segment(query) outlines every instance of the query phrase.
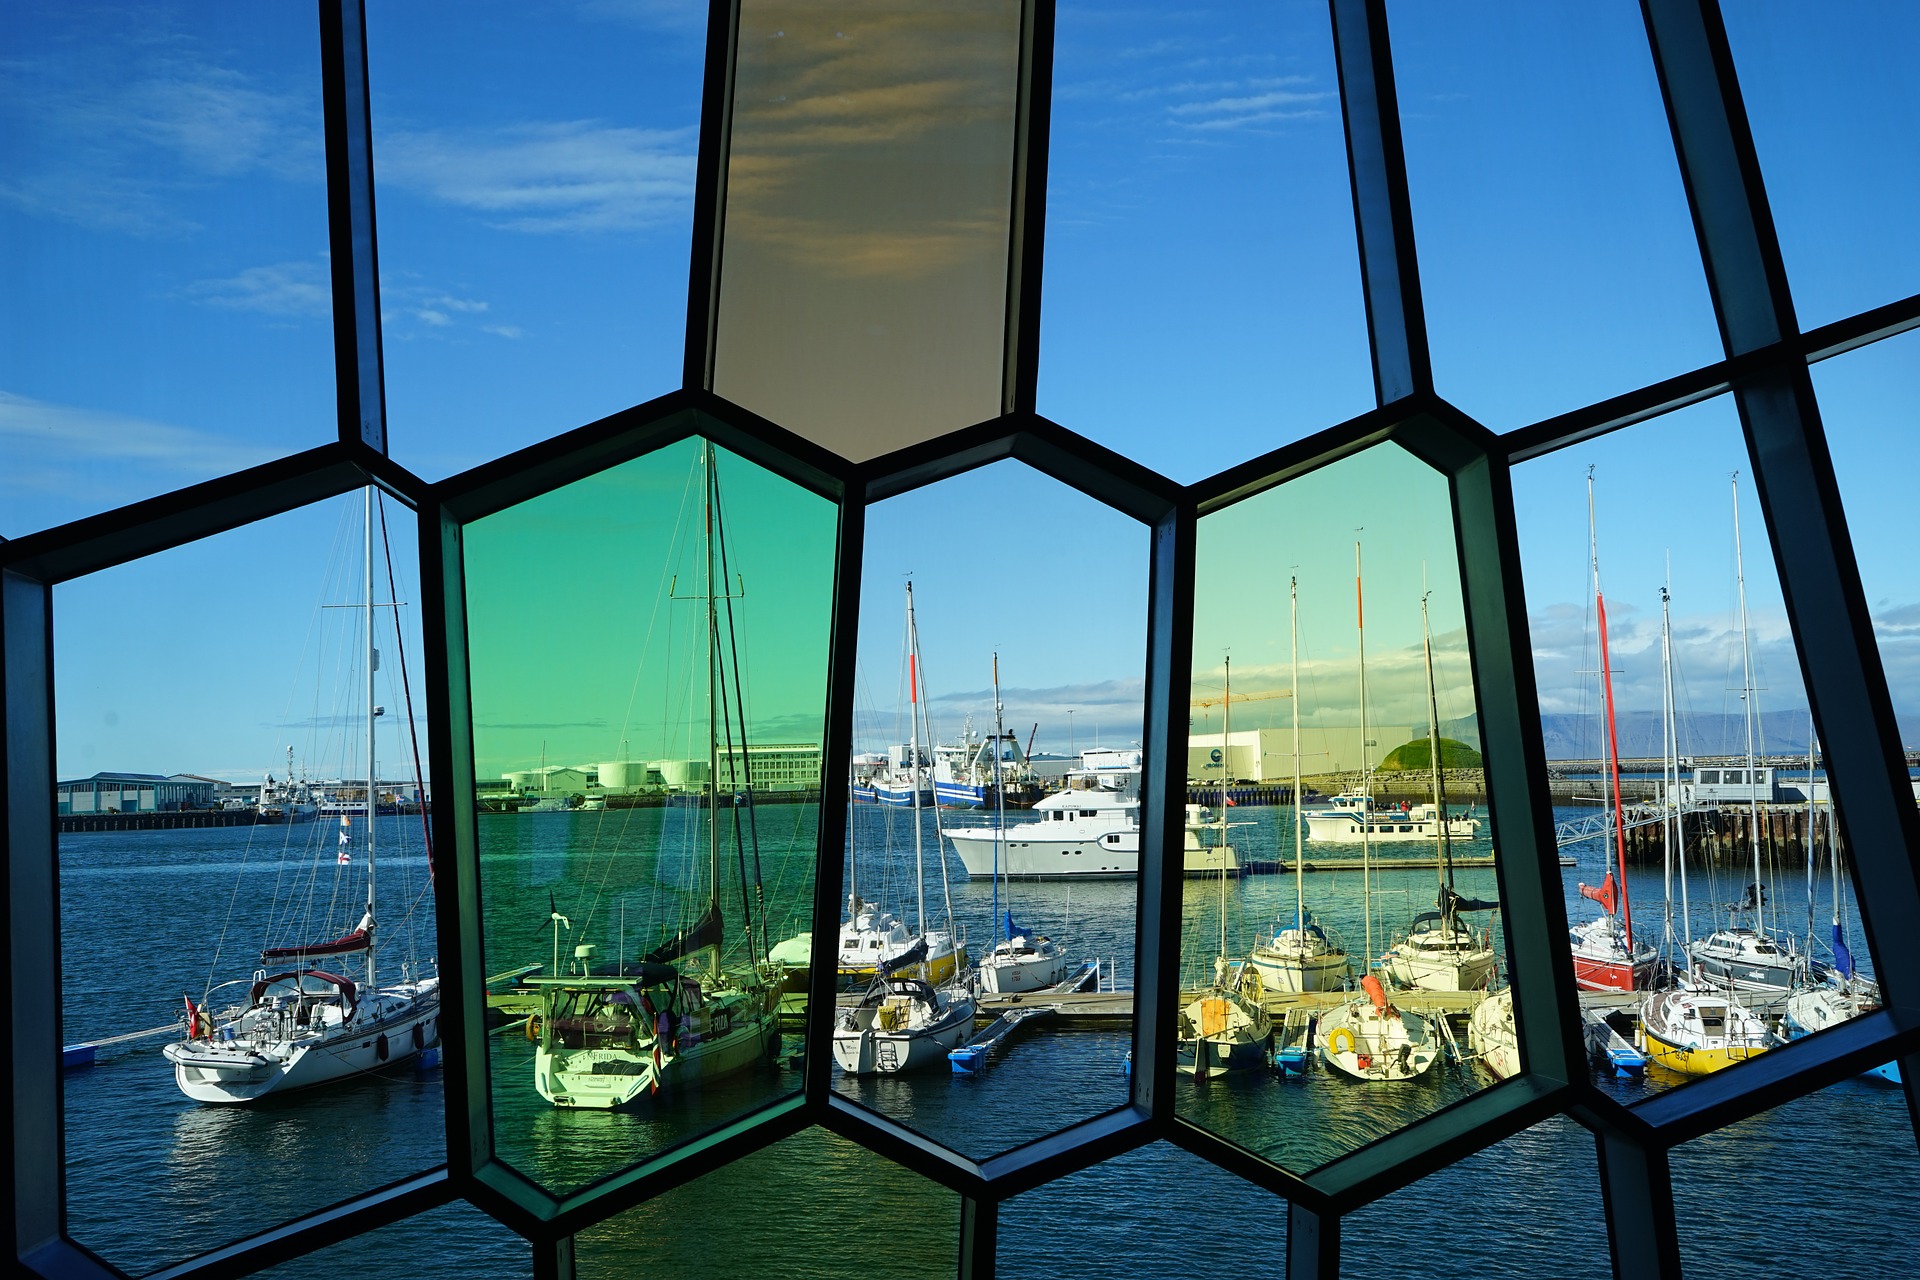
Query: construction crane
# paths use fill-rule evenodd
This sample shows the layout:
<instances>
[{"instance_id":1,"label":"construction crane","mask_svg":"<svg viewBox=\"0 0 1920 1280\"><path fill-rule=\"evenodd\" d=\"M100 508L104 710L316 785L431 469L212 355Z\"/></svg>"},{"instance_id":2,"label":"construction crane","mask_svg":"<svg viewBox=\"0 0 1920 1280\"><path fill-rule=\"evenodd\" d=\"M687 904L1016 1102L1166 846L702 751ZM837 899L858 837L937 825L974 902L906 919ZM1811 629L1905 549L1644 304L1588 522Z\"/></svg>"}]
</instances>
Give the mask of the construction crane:
<instances>
[{"instance_id":1,"label":"construction crane","mask_svg":"<svg viewBox=\"0 0 1920 1280\"><path fill-rule=\"evenodd\" d=\"M1291 691L1276 691L1274 692L1238 693L1230 695L1234 703L1291 697ZM1228 701L1228 695L1222 695L1217 697L1195 700L1190 703L1191 707L1199 709L1220 705Z\"/></svg>"}]
</instances>

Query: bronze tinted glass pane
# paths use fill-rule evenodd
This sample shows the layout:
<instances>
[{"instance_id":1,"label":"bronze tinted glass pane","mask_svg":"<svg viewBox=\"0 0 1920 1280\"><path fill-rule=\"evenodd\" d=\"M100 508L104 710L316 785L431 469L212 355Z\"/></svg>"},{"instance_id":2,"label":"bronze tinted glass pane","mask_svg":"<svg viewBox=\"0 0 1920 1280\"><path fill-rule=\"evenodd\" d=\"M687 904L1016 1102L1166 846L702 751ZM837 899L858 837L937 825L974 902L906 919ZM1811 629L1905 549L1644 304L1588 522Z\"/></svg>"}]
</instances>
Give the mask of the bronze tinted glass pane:
<instances>
[{"instance_id":1,"label":"bronze tinted glass pane","mask_svg":"<svg viewBox=\"0 0 1920 1280\"><path fill-rule=\"evenodd\" d=\"M1920 253L1913 244L1908 215L1920 190L1920 109L1906 91L1913 51L1920 46L1920 13L1901 3L1850 4L1839 22L1834 14L1787 4L1732 4L1722 10L1801 326L1819 325L1920 291Z\"/></svg>"},{"instance_id":2,"label":"bronze tinted glass pane","mask_svg":"<svg viewBox=\"0 0 1920 1280\"><path fill-rule=\"evenodd\" d=\"M1821 1272L1852 1280L1902 1273L1910 1267L1911 1235L1907 1228L1920 1204L1920 1171L1913 1158L1912 1123L1900 1089L1864 1077L1832 1086L1673 1149L1669 1156L1682 1259L1689 1274L1710 1274L1733 1258L1782 1258L1782 1241L1816 1223L1844 1222L1844 1239L1828 1246L1811 1242L1796 1250L1805 1259L1817 1258ZM1766 1151L1769 1163L1800 1172L1767 1202L1733 1189L1733 1171L1743 1165L1750 1171L1755 1151ZM1873 1212L1863 1214L1849 1187L1870 1187Z\"/></svg>"},{"instance_id":3,"label":"bronze tinted glass pane","mask_svg":"<svg viewBox=\"0 0 1920 1280\"><path fill-rule=\"evenodd\" d=\"M1328 9L1308 3L1190 6L1176 25L1155 7L1070 2L1059 7L1049 159L1045 308L1038 403L1041 412L1173 478L1195 479L1372 408L1374 397ZM1190 423L1204 410L1206 430L1167 430L1167 423Z\"/></svg>"},{"instance_id":4,"label":"bronze tinted glass pane","mask_svg":"<svg viewBox=\"0 0 1920 1280\"><path fill-rule=\"evenodd\" d=\"M1417 1275L1452 1266L1486 1277L1531 1277L1545 1269L1571 1280L1603 1280L1613 1274L1602 1228L1606 1217L1598 1183L1593 1136L1570 1119L1559 1117L1544 1122L1350 1214L1342 1220L1342 1269L1353 1275Z\"/></svg>"},{"instance_id":5,"label":"bronze tinted glass pane","mask_svg":"<svg viewBox=\"0 0 1920 1280\"><path fill-rule=\"evenodd\" d=\"M407 5L369 5L369 67L377 176L383 323L391 452L426 477L446 475L675 389L682 382L687 272L705 33L704 6L599 4L528 7L491 0L444 10Z\"/></svg>"},{"instance_id":6,"label":"bronze tinted glass pane","mask_svg":"<svg viewBox=\"0 0 1920 1280\"><path fill-rule=\"evenodd\" d=\"M1197 554L1189 800L1202 805L1195 838L1233 849L1238 874L1187 879L1180 1008L1176 1025L1155 1029L1177 1039L1176 1106L1184 1117L1294 1171L1307 1172L1517 1071L1477 708L1447 477L1390 442L1338 461L1201 518Z\"/></svg>"},{"instance_id":7,"label":"bronze tinted glass pane","mask_svg":"<svg viewBox=\"0 0 1920 1280\"><path fill-rule=\"evenodd\" d=\"M257 1273L273 1280L329 1280L347 1270L363 1280L451 1280L455 1277L532 1277L532 1251L527 1242L480 1210L462 1202L456 1202L343 1241L303 1257Z\"/></svg>"},{"instance_id":8,"label":"bronze tinted glass pane","mask_svg":"<svg viewBox=\"0 0 1920 1280\"><path fill-rule=\"evenodd\" d=\"M885 1266L893 1274L931 1277L953 1274L958 1258L959 1205L957 1196L847 1140L818 1129L808 1129L576 1235L576 1261L582 1280L604 1280L638 1274L669 1274L697 1280L724 1280L743 1275L781 1275L803 1280L858 1280L872 1274L877 1259L857 1228L880 1214L903 1229L886 1232Z\"/></svg>"},{"instance_id":9,"label":"bronze tinted glass pane","mask_svg":"<svg viewBox=\"0 0 1920 1280\"><path fill-rule=\"evenodd\" d=\"M836 1090L973 1158L984 1158L1126 1103L1137 918L1147 538L1144 526L1016 462L1006 461L891 498L868 508L845 917L838 942L845 995L833 1039ZM1060 551L1072 570L1014 585L1005 538ZM947 531L943 552L930 554L927 530Z\"/></svg>"},{"instance_id":10,"label":"bronze tinted glass pane","mask_svg":"<svg viewBox=\"0 0 1920 1280\"><path fill-rule=\"evenodd\" d=\"M1574 964L1598 1079L1626 1101L1735 1066L1784 1042L1878 1007L1879 994L1803 684L1734 405L1722 398L1525 463L1515 469L1516 512Z\"/></svg>"},{"instance_id":11,"label":"bronze tinted glass pane","mask_svg":"<svg viewBox=\"0 0 1920 1280\"><path fill-rule=\"evenodd\" d=\"M73 1239L130 1273L143 1274L445 1162L435 918L421 796L425 714L412 513L389 503L375 510L372 610L365 585L364 495L355 493L59 585L54 592L59 818L67 1226ZM367 815L370 723L378 815ZM236 598L226 592L240 565L248 587Z\"/></svg>"},{"instance_id":12,"label":"bronze tinted glass pane","mask_svg":"<svg viewBox=\"0 0 1920 1280\"><path fill-rule=\"evenodd\" d=\"M957 4L775 4L751 0L742 5L727 186L713 388L720 394L852 459L871 457L998 414L1001 394L1020 6L1010 0L971 0Z\"/></svg>"},{"instance_id":13,"label":"bronze tinted glass pane","mask_svg":"<svg viewBox=\"0 0 1920 1280\"><path fill-rule=\"evenodd\" d=\"M837 519L834 504L738 456L692 438L476 521L465 530L467 610L489 1007L494 1014L489 1054L495 1154L554 1191L567 1191L645 1159L797 1088L809 917L817 853L827 661Z\"/></svg>"},{"instance_id":14,"label":"bronze tinted glass pane","mask_svg":"<svg viewBox=\"0 0 1920 1280\"><path fill-rule=\"evenodd\" d=\"M1203 1159L1166 1143L1155 1143L1061 1178L1003 1202L1000 1212L1000 1256L1019 1258L1023 1270L1067 1280L1188 1275L1276 1274L1284 1267L1285 1203ZM1169 1225L1218 1218L1262 1225L1251 1231L1178 1230Z\"/></svg>"},{"instance_id":15,"label":"bronze tinted glass pane","mask_svg":"<svg viewBox=\"0 0 1920 1280\"><path fill-rule=\"evenodd\" d=\"M171 3L136 5L46 2L9 6L0 100L0 360L0 532L14 537L327 442L337 436L317 24L310 10Z\"/></svg>"},{"instance_id":16,"label":"bronze tinted glass pane","mask_svg":"<svg viewBox=\"0 0 1920 1280\"><path fill-rule=\"evenodd\" d=\"M1722 350L1640 12L1633 5L1447 7L1399 3L1391 6L1393 53L1435 378L1440 393L1498 430L1543 418L1718 359Z\"/></svg>"}]
</instances>

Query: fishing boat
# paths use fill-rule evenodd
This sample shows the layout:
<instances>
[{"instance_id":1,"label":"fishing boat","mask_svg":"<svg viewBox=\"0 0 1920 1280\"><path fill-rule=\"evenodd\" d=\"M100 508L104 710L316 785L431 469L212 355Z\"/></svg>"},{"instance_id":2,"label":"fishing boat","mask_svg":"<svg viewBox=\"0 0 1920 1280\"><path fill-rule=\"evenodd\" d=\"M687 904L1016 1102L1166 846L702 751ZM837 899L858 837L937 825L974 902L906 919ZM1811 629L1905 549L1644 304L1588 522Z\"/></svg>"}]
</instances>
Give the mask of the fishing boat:
<instances>
[{"instance_id":1,"label":"fishing boat","mask_svg":"<svg viewBox=\"0 0 1920 1280\"><path fill-rule=\"evenodd\" d=\"M258 795L256 806L257 820L262 823L289 823L314 821L319 815L320 807L308 783L296 779L294 769L295 749L291 744L287 748L287 763L284 781L277 781L271 773L266 774Z\"/></svg>"},{"instance_id":2,"label":"fishing boat","mask_svg":"<svg viewBox=\"0 0 1920 1280\"><path fill-rule=\"evenodd\" d=\"M935 800L940 806L966 809L1031 808L1045 792L1033 777L1028 760L1032 742L1024 751L1016 736L999 726L991 737L976 736L969 717L958 741L934 747L933 778Z\"/></svg>"},{"instance_id":3,"label":"fishing boat","mask_svg":"<svg viewBox=\"0 0 1920 1280\"><path fill-rule=\"evenodd\" d=\"M1462 912L1497 910L1497 901L1465 898L1454 889L1449 824L1439 824L1438 893L1436 910L1417 915L1406 936L1390 946L1382 958L1389 978L1404 988L1457 992L1483 989L1495 972L1495 956L1489 929L1476 930L1462 916ZM1438 712L1427 598L1424 594L1421 603L1425 664L1430 713L1429 746L1435 812L1446 812Z\"/></svg>"},{"instance_id":4,"label":"fishing boat","mask_svg":"<svg viewBox=\"0 0 1920 1280\"><path fill-rule=\"evenodd\" d=\"M1316 1035L1322 1059L1328 1066L1368 1083L1410 1080L1425 1072L1438 1059L1438 1047L1426 1019L1393 1006L1376 974L1363 973L1360 993L1318 1017ZM1367 706L1361 547L1355 543L1359 738L1362 756L1362 778L1370 776L1371 765L1367 743ZM1371 842L1363 827L1360 841L1366 956L1375 956L1373 929Z\"/></svg>"},{"instance_id":5,"label":"fishing boat","mask_svg":"<svg viewBox=\"0 0 1920 1280\"><path fill-rule=\"evenodd\" d=\"M1600 886L1577 885L1582 896L1602 907L1602 916L1571 926L1569 937L1577 987L1587 990L1623 992L1645 990L1658 957L1657 948L1634 934L1626 872L1625 822L1620 794L1617 727L1609 656L1607 619L1600 577L1594 502L1594 478L1590 468L1587 486L1592 586L1595 600L1606 730L1606 757L1612 848L1605 877Z\"/></svg>"},{"instance_id":6,"label":"fishing boat","mask_svg":"<svg viewBox=\"0 0 1920 1280\"><path fill-rule=\"evenodd\" d=\"M1008 908L1003 915L1000 897L1005 880L997 846L993 887L993 913L1000 935L978 963L976 977L980 991L998 994L1024 993L1054 986L1066 977L1070 961L1055 941L1034 931L1017 927L1012 913L1010 886ZM997 752L989 782L995 799L996 825L1004 835L1006 828L1006 799ZM994 654L992 683L995 711L995 741L1005 740L998 680L998 654Z\"/></svg>"},{"instance_id":7,"label":"fishing boat","mask_svg":"<svg viewBox=\"0 0 1920 1280\"><path fill-rule=\"evenodd\" d=\"M540 998L539 1010L524 1026L534 1044L533 1081L541 1096L562 1109L610 1109L639 1102L664 1088L692 1086L765 1060L778 1046L764 897L757 879L759 858L752 760L739 666L740 643L727 553L725 513L714 447L705 441L695 464L700 493L695 592L668 596L697 606L702 642L693 647L693 678L705 697L688 705L706 705L707 784L687 827L701 848L685 860L688 883L680 886L689 920L654 922L663 940L636 959L596 963L594 943L576 944L568 970L560 969L560 928L571 922L554 910L554 970L522 979ZM721 884L731 866L740 882L741 916L731 927L719 908Z\"/></svg>"},{"instance_id":8,"label":"fishing boat","mask_svg":"<svg viewBox=\"0 0 1920 1280\"><path fill-rule=\"evenodd\" d=\"M163 1048L180 1090L195 1101L220 1104L251 1103L267 1097L350 1079L411 1059L438 1045L439 979L403 963L398 982L379 966L381 947L376 874L378 861L375 745L377 636L374 566L375 495L370 487L364 495L364 704L366 783L360 840L354 841L352 815L340 814L338 846L314 851L321 864L331 863L342 898L353 901L353 880L364 871L364 903L355 925L329 940L263 947L253 976L208 989L198 1001L186 997L185 1037ZM242 1001L216 1009L219 991L244 987Z\"/></svg>"},{"instance_id":9,"label":"fishing boat","mask_svg":"<svg viewBox=\"0 0 1920 1280\"><path fill-rule=\"evenodd\" d=\"M955 981L940 986L930 979L930 960L943 947L959 957L964 955L955 935L950 897L945 903L946 930L929 931L926 926L925 873L920 802L915 798L913 822L917 936L905 953L878 966L873 982L856 1005L841 1012L834 1025L832 1048L834 1059L843 1072L856 1075L913 1071L946 1062L946 1053L962 1044L971 1030L976 1010L975 998ZM906 583L906 632L912 755L917 759L926 712L920 697L920 655L912 583ZM945 860L940 871L945 886Z\"/></svg>"},{"instance_id":10,"label":"fishing boat","mask_svg":"<svg viewBox=\"0 0 1920 1280\"><path fill-rule=\"evenodd\" d=\"M1477 1062L1499 1081L1520 1074L1521 1064L1511 987L1505 987L1489 995L1476 1006L1468 1021L1469 1049Z\"/></svg>"},{"instance_id":11,"label":"fishing boat","mask_svg":"<svg viewBox=\"0 0 1920 1280\"><path fill-rule=\"evenodd\" d=\"M1282 992L1309 992L1339 990L1345 986L1350 970L1348 954L1311 915L1305 907L1301 752L1299 698L1290 698L1292 712L1295 913L1290 923L1274 930L1249 950L1248 963L1259 972L1265 987ZM1297 577L1290 579L1290 621L1292 637L1290 665L1290 689L1298 689L1298 630Z\"/></svg>"}]
</instances>

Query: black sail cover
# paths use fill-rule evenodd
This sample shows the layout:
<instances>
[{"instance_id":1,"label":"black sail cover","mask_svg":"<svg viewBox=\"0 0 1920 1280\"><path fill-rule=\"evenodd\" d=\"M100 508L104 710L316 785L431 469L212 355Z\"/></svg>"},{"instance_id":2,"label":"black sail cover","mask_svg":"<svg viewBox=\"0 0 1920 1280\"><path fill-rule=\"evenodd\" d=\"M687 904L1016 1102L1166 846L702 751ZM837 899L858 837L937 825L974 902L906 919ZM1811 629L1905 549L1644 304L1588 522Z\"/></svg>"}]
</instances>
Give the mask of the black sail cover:
<instances>
[{"instance_id":1,"label":"black sail cover","mask_svg":"<svg viewBox=\"0 0 1920 1280\"><path fill-rule=\"evenodd\" d=\"M923 936L904 952L878 965L878 976L883 978L922 963L926 960L928 952L926 941Z\"/></svg>"},{"instance_id":2,"label":"black sail cover","mask_svg":"<svg viewBox=\"0 0 1920 1280\"><path fill-rule=\"evenodd\" d=\"M1464 897L1449 887L1440 888L1438 904L1442 912L1449 915L1463 911L1477 911L1496 910L1499 905L1497 900L1484 900Z\"/></svg>"},{"instance_id":3,"label":"black sail cover","mask_svg":"<svg viewBox=\"0 0 1920 1280\"><path fill-rule=\"evenodd\" d=\"M707 908L694 923L676 932L665 942L640 958L642 963L665 965L703 948L720 945L723 935L723 920L716 901L710 899Z\"/></svg>"}]
</instances>

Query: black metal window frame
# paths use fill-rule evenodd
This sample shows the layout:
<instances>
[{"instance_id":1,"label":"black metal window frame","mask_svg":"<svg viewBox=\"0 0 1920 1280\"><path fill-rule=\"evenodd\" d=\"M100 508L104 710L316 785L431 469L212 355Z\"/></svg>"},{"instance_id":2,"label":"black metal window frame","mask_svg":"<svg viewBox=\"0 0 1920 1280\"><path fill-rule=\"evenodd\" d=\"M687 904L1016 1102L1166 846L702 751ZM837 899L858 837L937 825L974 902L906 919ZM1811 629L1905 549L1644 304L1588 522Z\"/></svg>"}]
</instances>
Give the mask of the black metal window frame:
<instances>
[{"instance_id":1,"label":"black metal window frame","mask_svg":"<svg viewBox=\"0 0 1920 1280\"><path fill-rule=\"evenodd\" d=\"M1920 1118L1920 825L1810 375L1811 364L1920 326L1920 295L1808 331L1799 328L1725 29L1715 0L1643 0L1642 15L1722 337L1723 360L1503 435L1482 428L1438 395L1429 354L1384 0L1329 0L1378 408L1194 485L1178 485L1036 413L1054 14L1051 0L1023 4L1001 417L858 465L712 395L714 309L724 256L725 179L737 3L712 5L708 37L682 389L436 484L387 459L363 0L319 0L338 395L338 440L313 450L0 545L0 659L10 1014L3 1027L13 1194L6 1247L29 1273L52 1277L118 1274L65 1235L59 1028L59 912L53 791L52 590L56 584L374 483L419 514L436 839L456 853L435 868L445 1005L447 1163L158 1273L182 1277L242 1275L457 1199L472 1202L530 1241L536 1276L570 1276L576 1231L807 1126L824 1126L954 1191L961 1206L960 1276L993 1275L1000 1201L1148 1142L1169 1140L1270 1190L1287 1206L1289 1277L1336 1276L1342 1215L1551 1115L1570 1115L1594 1134L1615 1276L1680 1276L1668 1150L1897 1055L1912 1114ZM833 1093L828 1055L810 1054L802 1088L721 1129L570 1196L556 1199L493 1157L481 1023L479 906L460 533L470 520L693 434L709 437L839 504L826 759L850 751L853 650L867 504L1009 457L1140 520L1150 531L1145 746L1155 767L1145 783L1134 1074L1128 1104L990 1160L970 1161ZM1449 477L1459 540L1526 1071L1306 1176L1291 1173L1184 1121L1174 1107L1169 1002L1177 991L1180 880L1166 871L1182 844L1182 806L1170 762L1184 760L1197 520L1211 511L1387 439L1405 446ZM1859 903L1886 1003L1878 1012L1629 1108L1589 1083L1579 1038L1519 567L1510 469L1527 460L1722 394L1734 400L1860 889ZM816 934L838 930L845 813L828 770L813 911ZM808 1037L828 1035L831 1000L812 1001ZM831 989L826 951L815 956L814 992Z\"/></svg>"}]
</instances>

